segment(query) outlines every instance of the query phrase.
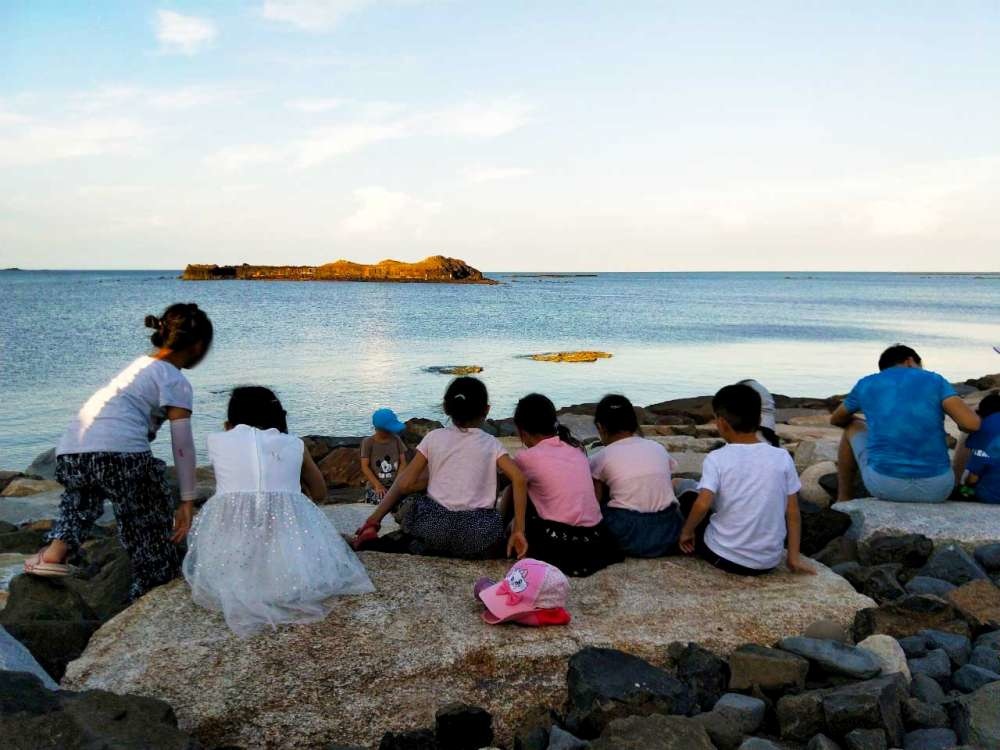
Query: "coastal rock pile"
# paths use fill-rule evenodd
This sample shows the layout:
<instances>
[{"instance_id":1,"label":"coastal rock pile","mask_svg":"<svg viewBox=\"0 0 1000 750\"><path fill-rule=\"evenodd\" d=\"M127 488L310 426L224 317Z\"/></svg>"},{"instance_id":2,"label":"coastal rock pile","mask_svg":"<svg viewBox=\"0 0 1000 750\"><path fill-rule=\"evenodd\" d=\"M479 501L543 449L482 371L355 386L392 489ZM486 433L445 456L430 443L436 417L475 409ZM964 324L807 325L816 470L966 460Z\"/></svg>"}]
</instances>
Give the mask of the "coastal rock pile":
<instances>
[{"instance_id":1,"label":"coastal rock pile","mask_svg":"<svg viewBox=\"0 0 1000 750\"><path fill-rule=\"evenodd\" d=\"M498 741L508 746L515 732L542 706L562 706L566 697L565 676L569 657L584 647L621 649L662 668L677 655L675 679L687 687L675 690L678 710L711 705L726 685L722 655L745 643L770 643L800 632L817 618L849 625L857 611L875 604L825 568L812 578L782 572L749 581L730 576L694 559L630 560L573 583L569 607L575 618L569 627L540 629L490 627L482 622L470 586L479 575L501 576L509 563L502 561L474 562L371 553L361 554L378 591L372 595L340 599L328 619L313 625L283 628L240 642L217 615L197 608L182 580L153 591L99 629L82 657L69 666L63 685L75 689L97 688L156 697L168 701L177 712L181 727L207 745L320 747L329 742L374 746L388 729L409 730L429 725L439 707L452 702L475 703L493 713ZM580 684L617 679L617 690L626 692L636 670L615 677L614 670L593 665L579 670ZM596 728L579 702L572 729ZM700 648L673 647L675 642L700 642ZM609 712L602 723L628 714Z\"/></svg>"}]
</instances>

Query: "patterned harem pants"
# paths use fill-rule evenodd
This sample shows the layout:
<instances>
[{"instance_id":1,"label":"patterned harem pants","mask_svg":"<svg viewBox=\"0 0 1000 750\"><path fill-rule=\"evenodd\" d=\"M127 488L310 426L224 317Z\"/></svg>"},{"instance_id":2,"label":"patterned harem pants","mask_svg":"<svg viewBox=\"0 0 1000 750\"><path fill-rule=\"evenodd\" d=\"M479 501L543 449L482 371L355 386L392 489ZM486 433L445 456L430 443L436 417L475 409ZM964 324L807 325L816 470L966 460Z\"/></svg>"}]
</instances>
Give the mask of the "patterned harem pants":
<instances>
[{"instance_id":1,"label":"patterned harem pants","mask_svg":"<svg viewBox=\"0 0 1000 750\"><path fill-rule=\"evenodd\" d=\"M86 453L61 455L57 457L56 478L65 488L60 505L60 516L46 538L64 541L74 551L78 550L90 530L103 513L105 500L110 500L117 520L119 538L131 561L133 581L129 595L134 600L156 586L169 582L178 574L183 550L169 540L173 530L174 505L165 479L165 464L148 452L140 453Z\"/></svg>"}]
</instances>

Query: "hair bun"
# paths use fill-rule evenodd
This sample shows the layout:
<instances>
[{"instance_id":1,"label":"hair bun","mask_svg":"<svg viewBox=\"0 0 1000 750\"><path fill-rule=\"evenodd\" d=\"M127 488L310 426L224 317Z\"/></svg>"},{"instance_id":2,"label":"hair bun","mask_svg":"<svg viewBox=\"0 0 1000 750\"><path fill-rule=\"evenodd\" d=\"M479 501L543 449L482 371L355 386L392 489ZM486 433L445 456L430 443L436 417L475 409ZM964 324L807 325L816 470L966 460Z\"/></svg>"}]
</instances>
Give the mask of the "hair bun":
<instances>
[{"instance_id":1,"label":"hair bun","mask_svg":"<svg viewBox=\"0 0 1000 750\"><path fill-rule=\"evenodd\" d=\"M161 325L161 320L157 316L149 314L145 317L144 321L145 327L153 329L159 329Z\"/></svg>"}]
</instances>

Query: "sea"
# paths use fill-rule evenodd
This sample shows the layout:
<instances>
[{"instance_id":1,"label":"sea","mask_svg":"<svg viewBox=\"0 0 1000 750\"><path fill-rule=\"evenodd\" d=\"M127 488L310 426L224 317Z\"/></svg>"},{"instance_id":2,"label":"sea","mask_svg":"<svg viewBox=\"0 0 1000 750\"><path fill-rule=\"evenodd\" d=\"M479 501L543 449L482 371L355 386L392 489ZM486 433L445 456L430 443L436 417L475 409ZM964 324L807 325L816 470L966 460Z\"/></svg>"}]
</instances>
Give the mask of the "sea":
<instances>
[{"instance_id":1,"label":"sea","mask_svg":"<svg viewBox=\"0 0 1000 750\"><path fill-rule=\"evenodd\" d=\"M1000 357L992 350L1000 341L1000 274L798 273L630 273L583 275L489 273L498 286L427 284L251 281L185 282L176 270L155 271L0 271L0 468L21 469L55 443L68 421L90 394L138 355L151 351L143 318L177 301L197 302L215 322L216 340L207 360L188 374L195 390L195 433L201 451L208 433L223 427L229 390L237 384L264 384L276 390L289 414L290 429L299 434L360 435L369 432L371 411L388 405L402 417L442 418L440 400L450 378L426 370L435 366L478 365L489 389L493 416L509 416L519 396L537 390L562 405L596 401L607 392L624 393L638 405L711 392L730 382L753 376L777 394L823 396L847 392L858 378L875 370L879 351L893 342L905 342L920 351L926 366L956 381L1000 371ZM584 349L610 352L613 357L592 363L545 363L523 358L532 353ZM169 456L169 436L161 433L154 451Z\"/></svg>"}]
</instances>

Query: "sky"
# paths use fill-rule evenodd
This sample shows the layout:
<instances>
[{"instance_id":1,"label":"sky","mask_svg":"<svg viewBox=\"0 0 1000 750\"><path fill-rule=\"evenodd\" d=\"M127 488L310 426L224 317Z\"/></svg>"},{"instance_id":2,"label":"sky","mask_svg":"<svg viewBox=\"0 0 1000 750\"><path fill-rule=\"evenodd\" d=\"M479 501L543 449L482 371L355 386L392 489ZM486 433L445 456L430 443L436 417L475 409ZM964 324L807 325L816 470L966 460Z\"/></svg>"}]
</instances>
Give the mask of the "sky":
<instances>
[{"instance_id":1,"label":"sky","mask_svg":"<svg viewBox=\"0 0 1000 750\"><path fill-rule=\"evenodd\" d=\"M0 5L0 265L30 268L180 268L189 262L316 264L344 258L362 262L446 254L485 270L568 271L806 270L998 271L1000 251L1000 5L993 0L877 2L685 2L633 0L268 0L200 2L5 0Z\"/></svg>"}]
</instances>

